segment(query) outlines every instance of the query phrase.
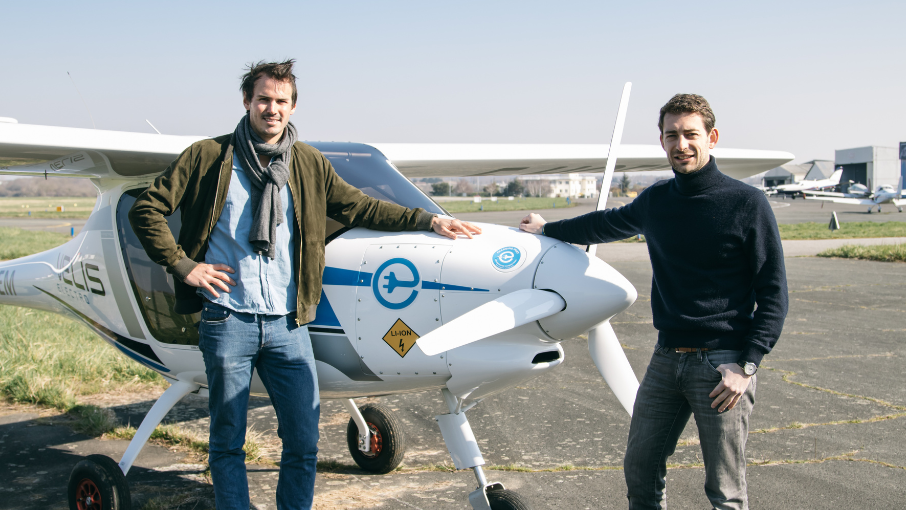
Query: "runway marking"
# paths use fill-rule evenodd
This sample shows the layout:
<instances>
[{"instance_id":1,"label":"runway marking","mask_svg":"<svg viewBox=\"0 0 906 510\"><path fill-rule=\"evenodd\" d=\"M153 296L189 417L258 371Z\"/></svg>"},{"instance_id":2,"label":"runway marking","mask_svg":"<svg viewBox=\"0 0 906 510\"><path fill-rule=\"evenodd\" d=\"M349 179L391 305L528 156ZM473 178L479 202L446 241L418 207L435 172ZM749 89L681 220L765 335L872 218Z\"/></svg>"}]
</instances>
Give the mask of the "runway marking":
<instances>
[{"instance_id":1,"label":"runway marking","mask_svg":"<svg viewBox=\"0 0 906 510\"><path fill-rule=\"evenodd\" d=\"M799 460L797 459L789 459L773 460L755 461L747 463L747 466L768 466L798 464L816 464L828 461L844 461L863 462L880 465L886 467L906 470L906 466L901 466L881 461L871 459L857 458L853 457L862 450L854 450L841 454L819 458Z\"/></svg>"},{"instance_id":2,"label":"runway marking","mask_svg":"<svg viewBox=\"0 0 906 510\"><path fill-rule=\"evenodd\" d=\"M838 303L829 303L811 300L796 298L795 301L834 306L842 306L852 308L870 310L887 311L891 311L901 313L906 313L906 310L893 309L887 308L882 308L870 307L859 305L849 305Z\"/></svg>"},{"instance_id":3,"label":"runway marking","mask_svg":"<svg viewBox=\"0 0 906 510\"><path fill-rule=\"evenodd\" d=\"M778 208L789 207L790 207L791 203L784 203L772 201L768 201L772 209Z\"/></svg>"},{"instance_id":4,"label":"runway marking","mask_svg":"<svg viewBox=\"0 0 906 510\"><path fill-rule=\"evenodd\" d=\"M868 358L882 357L886 357L890 358L896 356L892 353L885 353L881 354L855 355L843 355L822 357L804 358L778 359L772 359L771 362L782 362L805 361L827 360L834 359Z\"/></svg>"},{"instance_id":5,"label":"runway marking","mask_svg":"<svg viewBox=\"0 0 906 510\"><path fill-rule=\"evenodd\" d=\"M72 224L70 223L63 223L65 224L53 225L45 226L39 228L59 228L68 226L72 226Z\"/></svg>"},{"instance_id":6,"label":"runway marking","mask_svg":"<svg viewBox=\"0 0 906 510\"><path fill-rule=\"evenodd\" d=\"M811 385L792 380L791 378L796 375L796 372L766 366L762 366L761 368L782 373L782 381L806 388L828 393L838 396L865 400L883 406L902 411L906 411L906 406L902 406L894 404L872 397L845 393L821 387ZM906 413L902 413L898 416L906 416Z\"/></svg>"}]
</instances>

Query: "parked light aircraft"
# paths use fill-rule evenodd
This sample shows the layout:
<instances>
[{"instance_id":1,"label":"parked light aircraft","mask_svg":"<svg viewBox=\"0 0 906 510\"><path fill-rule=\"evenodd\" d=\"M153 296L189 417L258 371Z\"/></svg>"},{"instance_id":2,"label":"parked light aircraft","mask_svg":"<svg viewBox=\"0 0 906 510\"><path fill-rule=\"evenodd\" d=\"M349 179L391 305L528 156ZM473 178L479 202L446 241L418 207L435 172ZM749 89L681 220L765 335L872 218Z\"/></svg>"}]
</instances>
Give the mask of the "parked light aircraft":
<instances>
[{"instance_id":1,"label":"parked light aircraft","mask_svg":"<svg viewBox=\"0 0 906 510\"><path fill-rule=\"evenodd\" d=\"M836 203L869 206L867 211L870 215L875 206L880 214L882 204L891 203L902 213L906 200L903 196L903 181L901 177L896 190L891 184L885 184L878 187L874 193L868 193L868 188L863 185L855 184L849 187L850 193L817 192L809 191L804 192L806 199L813 200L830 201Z\"/></svg>"},{"instance_id":2,"label":"parked light aircraft","mask_svg":"<svg viewBox=\"0 0 906 510\"><path fill-rule=\"evenodd\" d=\"M771 195L775 194L779 195L790 196L794 199L798 196L801 196L803 192L810 190L818 190L831 189L835 187L839 184L843 172L842 168L838 168L828 179L804 180L796 183L779 185L769 188L765 193Z\"/></svg>"},{"instance_id":3,"label":"parked light aircraft","mask_svg":"<svg viewBox=\"0 0 906 510\"><path fill-rule=\"evenodd\" d=\"M473 508L512 508L519 496L487 480L481 468L484 461L465 413L484 398L556 368L565 359L559 342L587 332L591 358L630 414L638 383L608 320L635 301L636 289L619 273L589 250L501 226L482 224L483 234L472 240L453 241L431 232L386 233L346 226L331 220L325 232L326 254L322 294L315 321L309 324L322 399L341 399L351 416L347 431L350 454L364 470L386 474L402 462L405 446L404 434L388 407L370 404L357 407L353 398L430 390L441 392L450 412L436 417L456 469L473 469L479 485L468 497ZM175 314L173 278L147 257L125 216L138 195L185 147L202 138L0 123L0 157L45 159L43 163L0 168L0 173L88 178L98 189L99 199L83 230L66 244L52 250L0 264L0 303L60 313L81 322L125 355L160 374L171 384L145 417L120 462L96 454L75 466L68 485L71 508L129 508L130 498L125 476L155 427L181 398L190 393L207 396L207 383L198 343L198 317ZM446 211L415 187L406 177L442 176L513 175L605 171L604 191L609 189L613 171L653 170L670 168L660 146L619 145L628 99L627 83L611 145L522 145L311 143L329 159L340 176L370 196L446 216ZM714 148L722 171L739 179L793 160L792 153ZM174 233L181 227L179 213L167 218ZM267 395L256 374L252 384L253 393ZM598 205L603 209L607 196L603 193Z\"/></svg>"}]
</instances>

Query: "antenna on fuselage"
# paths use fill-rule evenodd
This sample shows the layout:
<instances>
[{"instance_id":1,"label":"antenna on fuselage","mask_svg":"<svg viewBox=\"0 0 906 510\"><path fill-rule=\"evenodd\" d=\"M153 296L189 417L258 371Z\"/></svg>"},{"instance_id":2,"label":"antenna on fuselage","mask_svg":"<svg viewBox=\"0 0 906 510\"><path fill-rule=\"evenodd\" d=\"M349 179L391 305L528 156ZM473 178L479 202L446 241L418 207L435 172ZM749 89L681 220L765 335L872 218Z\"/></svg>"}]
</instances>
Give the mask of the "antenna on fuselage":
<instances>
[{"instance_id":1,"label":"antenna on fuselage","mask_svg":"<svg viewBox=\"0 0 906 510\"><path fill-rule=\"evenodd\" d=\"M621 139L626 116L631 88L631 82L627 82L624 86L612 137L608 150L607 161L603 178L601 190L596 210L600 211L605 208L612 180L617 158L617 154ZM596 244L588 245L587 252L590 256L594 256L596 252Z\"/></svg>"},{"instance_id":2,"label":"antenna on fuselage","mask_svg":"<svg viewBox=\"0 0 906 510\"><path fill-rule=\"evenodd\" d=\"M90 110L88 106L76 85L70 73L67 70L67 74L70 78L79 96L87 110L93 126L96 130L96 125L90 112Z\"/></svg>"}]
</instances>

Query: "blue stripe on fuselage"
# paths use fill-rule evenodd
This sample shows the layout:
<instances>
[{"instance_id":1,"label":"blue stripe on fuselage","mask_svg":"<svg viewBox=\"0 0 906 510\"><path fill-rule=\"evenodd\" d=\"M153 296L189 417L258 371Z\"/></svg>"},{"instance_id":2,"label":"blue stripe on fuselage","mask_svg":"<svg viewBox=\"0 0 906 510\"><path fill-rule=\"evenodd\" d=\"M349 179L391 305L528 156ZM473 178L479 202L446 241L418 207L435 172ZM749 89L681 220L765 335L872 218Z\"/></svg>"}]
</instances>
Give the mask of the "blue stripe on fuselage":
<instances>
[{"instance_id":1,"label":"blue stripe on fuselage","mask_svg":"<svg viewBox=\"0 0 906 510\"><path fill-rule=\"evenodd\" d=\"M171 372L168 368L150 361L134 353L130 350L124 347L117 342L113 341L115 342L110 342L122 352L129 357L140 363L149 367L155 370L165 372Z\"/></svg>"},{"instance_id":2,"label":"blue stripe on fuselage","mask_svg":"<svg viewBox=\"0 0 906 510\"><path fill-rule=\"evenodd\" d=\"M327 285L352 286L370 286L373 274L358 271L331 267L325 267L322 278L322 284Z\"/></svg>"},{"instance_id":3,"label":"blue stripe on fuselage","mask_svg":"<svg viewBox=\"0 0 906 510\"><path fill-rule=\"evenodd\" d=\"M358 271L332 267L325 267L322 279L323 285L352 286L370 286L374 274ZM484 289L464 286L447 284L439 282L432 282L422 281L421 288L428 290L469 291L480 292L489 292L488 289ZM322 292L322 300L327 299Z\"/></svg>"}]
</instances>

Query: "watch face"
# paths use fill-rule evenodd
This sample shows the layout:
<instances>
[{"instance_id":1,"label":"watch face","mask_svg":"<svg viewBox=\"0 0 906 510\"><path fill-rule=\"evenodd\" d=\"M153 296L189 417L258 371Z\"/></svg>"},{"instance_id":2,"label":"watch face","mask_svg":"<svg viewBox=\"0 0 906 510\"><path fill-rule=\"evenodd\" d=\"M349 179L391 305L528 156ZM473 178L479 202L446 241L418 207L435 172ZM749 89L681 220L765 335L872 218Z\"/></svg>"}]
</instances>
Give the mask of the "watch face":
<instances>
[{"instance_id":1,"label":"watch face","mask_svg":"<svg viewBox=\"0 0 906 510\"><path fill-rule=\"evenodd\" d=\"M746 363L744 367L743 366L744 372L745 374L749 376L753 375L756 371L756 366L752 363Z\"/></svg>"}]
</instances>

